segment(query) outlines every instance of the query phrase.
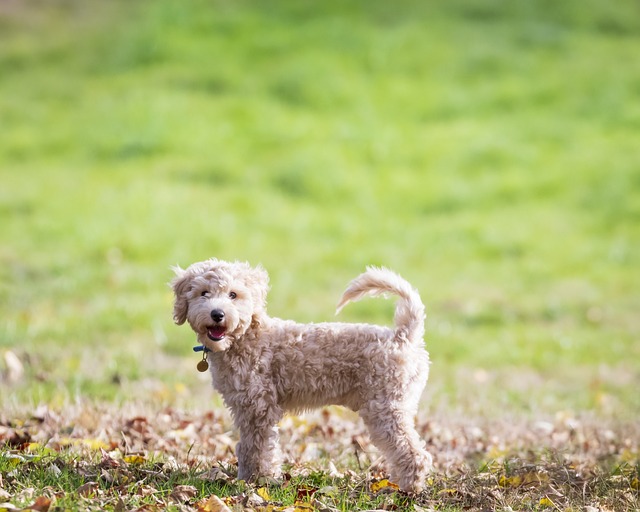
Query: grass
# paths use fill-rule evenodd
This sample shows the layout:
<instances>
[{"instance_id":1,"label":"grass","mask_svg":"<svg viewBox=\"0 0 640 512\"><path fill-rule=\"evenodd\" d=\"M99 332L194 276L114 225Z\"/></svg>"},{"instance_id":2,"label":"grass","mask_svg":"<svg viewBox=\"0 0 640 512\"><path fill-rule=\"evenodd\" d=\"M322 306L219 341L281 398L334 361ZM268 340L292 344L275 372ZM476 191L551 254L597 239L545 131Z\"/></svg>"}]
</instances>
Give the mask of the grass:
<instances>
[{"instance_id":1,"label":"grass","mask_svg":"<svg viewBox=\"0 0 640 512\"><path fill-rule=\"evenodd\" d=\"M587 414L623 422L638 419L640 274L640 154L636 147L640 120L638 44L640 20L636 2L570 1L428 3L405 0L391 7L383 2L234 2L194 0L187 9L177 0L93 2L31 0L0 5L0 340L0 405L6 414L18 415L45 403L62 411L77 400L122 405L131 401L200 410L222 405L196 370L192 333L171 323L170 264L184 265L212 256L262 263L271 274L270 314L307 321L331 320L337 299L349 280L370 264L392 266L419 289L428 308L427 345L434 361L423 410L465 416L552 418L558 414ZM383 301L367 301L345 309L341 319L390 323L393 305Z\"/></svg>"},{"instance_id":2,"label":"grass","mask_svg":"<svg viewBox=\"0 0 640 512\"><path fill-rule=\"evenodd\" d=\"M195 379L172 371L188 357L191 335L170 325L169 267L213 256L262 262L272 275L271 313L306 321L331 319L336 300L346 283L369 263L396 268L421 290L430 313L428 344L434 360L435 400L453 401L460 375L488 372L500 382L488 392L497 398L506 383L523 374L545 382L543 392L504 398L509 406L531 405L532 410L601 408L604 413L638 413L639 401L627 384L638 380L637 278L640 195L636 133L640 115L634 54L638 30L632 1L614 9L594 0L588 15L576 4L523 3L504 8L488 1L477 7L460 1L441 6L407 2L391 13L383 4L311 5L194 2L189 10L170 0L136 5L31 2L3 7L0 112L5 126L0 157L2 178L1 299L5 307L0 343L26 362L28 379L10 389L16 401L65 400L78 394L119 401L146 379L156 379L156 387L192 389ZM345 310L344 318L388 323L391 306L370 302ZM549 390L558 399L547 405Z\"/></svg>"}]
</instances>

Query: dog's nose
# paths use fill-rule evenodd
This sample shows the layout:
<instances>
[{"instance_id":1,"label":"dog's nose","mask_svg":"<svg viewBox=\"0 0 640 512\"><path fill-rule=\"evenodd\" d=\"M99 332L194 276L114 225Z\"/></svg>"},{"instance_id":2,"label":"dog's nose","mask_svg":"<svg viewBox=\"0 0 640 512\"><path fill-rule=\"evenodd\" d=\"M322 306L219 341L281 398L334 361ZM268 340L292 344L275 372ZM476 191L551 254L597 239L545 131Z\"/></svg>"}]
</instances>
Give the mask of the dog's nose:
<instances>
[{"instance_id":1,"label":"dog's nose","mask_svg":"<svg viewBox=\"0 0 640 512\"><path fill-rule=\"evenodd\" d=\"M224 315L225 316L223 311L219 309L215 309L211 311L210 315L212 319L216 322L220 322L224 319Z\"/></svg>"}]
</instances>

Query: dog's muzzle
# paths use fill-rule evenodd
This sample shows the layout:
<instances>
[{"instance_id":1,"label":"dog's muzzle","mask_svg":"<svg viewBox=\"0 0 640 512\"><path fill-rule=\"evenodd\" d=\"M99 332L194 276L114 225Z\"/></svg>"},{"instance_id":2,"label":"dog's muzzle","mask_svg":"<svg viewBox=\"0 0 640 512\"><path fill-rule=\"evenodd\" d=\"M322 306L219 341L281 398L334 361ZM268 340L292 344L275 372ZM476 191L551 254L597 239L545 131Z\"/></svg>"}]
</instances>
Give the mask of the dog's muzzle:
<instances>
[{"instance_id":1,"label":"dog's muzzle","mask_svg":"<svg viewBox=\"0 0 640 512\"><path fill-rule=\"evenodd\" d=\"M207 327L207 337L213 341L221 341L225 337L226 329L225 325L221 325L225 317L225 315L223 311L219 309L213 309L210 314L211 317L215 324L211 326Z\"/></svg>"}]
</instances>

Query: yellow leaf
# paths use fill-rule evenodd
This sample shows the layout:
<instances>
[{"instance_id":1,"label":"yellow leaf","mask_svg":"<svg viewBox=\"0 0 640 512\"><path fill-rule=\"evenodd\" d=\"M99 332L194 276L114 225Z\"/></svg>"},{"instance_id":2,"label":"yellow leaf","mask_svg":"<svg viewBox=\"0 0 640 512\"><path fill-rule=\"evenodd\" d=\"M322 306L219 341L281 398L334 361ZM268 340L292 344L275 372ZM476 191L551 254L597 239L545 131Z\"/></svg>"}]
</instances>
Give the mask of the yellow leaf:
<instances>
[{"instance_id":1,"label":"yellow leaf","mask_svg":"<svg viewBox=\"0 0 640 512\"><path fill-rule=\"evenodd\" d=\"M26 460L23 456L16 454L8 454L5 456L11 466L17 466L22 463L27 461Z\"/></svg>"},{"instance_id":2,"label":"yellow leaf","mask_svg":"<svg viewBox=\"0 0 640 512\"><path fill-rule=\"evenodd\" d=\"M111 447L109 446L110 445L99 439L85 439L74 441L74 444L81 444L87 447L92 450L98 450L102 449L107 450Z\"/></svg>"},{"instance_id":3,"label":"yellow leaf","mask_svg":"<svg viewBox=\"0 0 640 512\"><path fill-rule=\"evenodd\" d=\"M543 497L539 502L538 505L542 507L555 507L555 505L551 499L547 497Z\"/></svg>"},{"instance_id":4,"label":"yellow leaf","mask_svg":"<svg viewBox=\"0 0 640 512\"><path fill-rule=\"evenodd\" d=\"M208 499L201 501L196 504L196 510L199 512L231 512L231 510L217 495L211 495Z\"/></svg>"},{"instance_id":5,"label":"yellow leaf","mask_svg":"<svg viewBox=\"0 0 640 512\"><path fill-rule=\"evenodd\" d=\"M536 483L536 484L549 482L550 479L548 474L545 472L537 472L530 472L523 475L524 484L529 484Z\"/></svg>"},{"instance_id":6,"label":"yellow leaf","mask_svg":"<svg viewBox=\"0 0 640 512\"><path fill-rule=\"evenodd\" d=\"M384 489L393 490L398 490L399 486L392 482L387 479L384 479L379 481L370 483L370 492L376 493Z\"/></svg>"},{"instance_id":7,"label":"yellow leaf","mask_svg":"<svg viewBox=\"0 0 640 512\"><path fill-rule=\"evenodd\" d=\"M303 502L299 501L295 501L294 504L294 512L311 512L315 511L315 509L311 503Z\"/></svg>"},{"instance_id":8,"label":"yellow leaf","mask_svg":"<svg viewBox=\"0 0 640 512\"><path fill-rule=\"evenodd\" d=\"M532 471L519 475L515 475L508 477L506 475L502 475L499 479L498 484L503 487L518 487L523 485L527 485L543 483L549 481L549 476L545 473Z\"/></svg>"},{"instance_id":9,"label":"yellow leaf","mask_svg":"<svg viewBox=\"0 0 640 512\"><path fill-rule=\"evenodd\" d=\"M139 454L131 454L124 457L124 461L129 464L139 465L145 462L145 460L146 460L144 456Z\"/></svg>"},{"instance_id":10,"label":"yellow leaf","mask_svg":"<svg viewBox=\"0 0 640 512\"><path fill-rule=\"evenodd\" d=\"M520 486L523 482L523 478L517 475L509 477L505 476L507 475L502 475L499 480L499 485L503 487L516 487Z\"/></svg>"},{"instance_id":11,"label":"yellow leaf","mask_svg":"<svg viewBox=\"0 0 640 512\"><path fill-rule=\"evenodd\" d=\"M270 496L267 488L265 487L261 487L256 490L256 492L263 500L267 501L271 501L271 497Z\"/></svg>"},{"instance_id":12,"label":"yellow leaf","mask_svg":"<svg viewBox=\"0 0 640 512\"><path fill-rule=\"evenodd\" d=\"M636 461L637 457L637 453L633 451L628 449L624 449L620 455L620 459L621 461L633 464Z\"/></svg>"},{"instance_id":13,"label":"yellow leaf","mask_svg":"<svg viewBox=\"0 0 640 512\"><path fill-rule=\"evenodd\" d=\"M490 459L498 459L503 457L506 455L506 451L497 447L498 446L492 446L488 453L487 454L487 458Z\"/></svg>"},{"instance_id":14,"label":"yellow leaf","mask_svg":"<svg viewBox=\"0 0 640 512\"><path fill-rule=\"evenodd\" d=\"M636 477L633 478L630 483L630 487L634 489L640 489L640 480L637 475Z\"/></svg>"},{"instance_id":15,"label":"yellow leaf","mask_svg":"<svg viewBox=\"0 0 640 512\"><path fill-rule=\"evenodd\" d=\"M281 512L286 509L282 507L276 507L275 505L271 504L266 504L268 505L256 507L255 509L251 509L251 510L255 510L257 512ZM292 507L290 511L293 511Z\"/></svg>"}]
</instances>

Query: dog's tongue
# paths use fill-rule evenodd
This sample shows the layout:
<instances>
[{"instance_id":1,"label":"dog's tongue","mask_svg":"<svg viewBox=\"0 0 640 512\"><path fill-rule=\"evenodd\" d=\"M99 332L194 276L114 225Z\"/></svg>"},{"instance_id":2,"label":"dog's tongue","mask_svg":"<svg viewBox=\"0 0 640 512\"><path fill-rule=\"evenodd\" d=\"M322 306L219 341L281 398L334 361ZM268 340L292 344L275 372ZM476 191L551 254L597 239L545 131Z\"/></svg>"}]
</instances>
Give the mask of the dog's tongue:
<instances>
[{"instance_id":1,"label":"dog's tongue","mask_svg":"<svg viewBox=\"0 0 640 512\"><path fill-rule=\"evenodd\" d=\"M212 326L207 329L207 333L209 338L214 341L220 341L225 335L225 328L221 326Z\"/></svg>"}]
</instances>

